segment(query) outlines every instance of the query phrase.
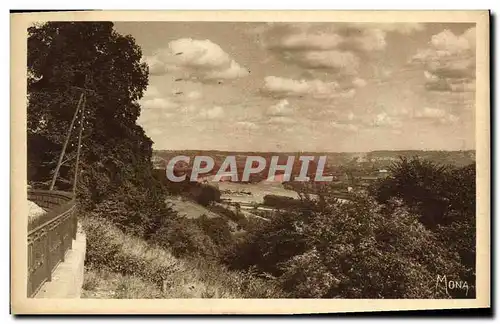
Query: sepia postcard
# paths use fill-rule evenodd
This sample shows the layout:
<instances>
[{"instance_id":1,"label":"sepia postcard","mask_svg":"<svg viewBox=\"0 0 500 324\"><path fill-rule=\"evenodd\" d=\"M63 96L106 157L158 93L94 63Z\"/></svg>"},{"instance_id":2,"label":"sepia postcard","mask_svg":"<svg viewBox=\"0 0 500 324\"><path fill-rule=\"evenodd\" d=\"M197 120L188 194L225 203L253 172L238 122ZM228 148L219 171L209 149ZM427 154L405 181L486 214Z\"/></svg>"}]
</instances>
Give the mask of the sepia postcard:
<instances>
[{"instance_id":1,"label":"sepia postcard","mask_svg":"<svg viewBox=\"0 0 500 324\"><path fill-rule=\"evenodd\" d=\"M114 11L11 13L11 313L16 314L298 314L444 309L490 308L490 142L489 11Z\"/></svg>"}]
</instances>

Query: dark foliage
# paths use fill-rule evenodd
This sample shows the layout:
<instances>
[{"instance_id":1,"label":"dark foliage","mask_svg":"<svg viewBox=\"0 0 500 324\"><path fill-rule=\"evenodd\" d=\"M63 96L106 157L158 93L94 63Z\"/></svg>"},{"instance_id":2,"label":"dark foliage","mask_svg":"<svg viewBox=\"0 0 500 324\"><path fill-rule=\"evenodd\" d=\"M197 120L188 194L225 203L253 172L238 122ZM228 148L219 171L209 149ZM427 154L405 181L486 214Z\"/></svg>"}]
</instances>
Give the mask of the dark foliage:
<instances>
[{"instance_id":1,"label":"dark foliage","mask_svg":"<svg viewBox=\"0 0 500 324\"><path fill-rule=\"evenodd\" d=\"M198 203L203 206L207 206L214 202L220 202L221 193L220 193L219 189L212 185L204 184L194 183L190 189L189 195Z\"/></svg>"},{"instance_id":2,"label":"dark foliage","mask_svg":"<svg viewBox=\"0 0 500 324\"><path fill-rule=\"evenodd\" d=\"M247 219L240 210L240 208L238 204L235 211L234 211L228 208L227 208L220 204L213 204L215 205L210 206L210 210L215 213L224 216L230 220L233 221L241 227L246 228L248 224L248 220Z\"/></svg>"},{"instance_id":3,"label":"dark foliage","mask_svg":"<svg viewBox=\"0 0 500 324\"><path fill-rule=\"evenodd\" d=\"M46 190L52 177L65 137L83 88L87 89L84 131L80 161L80 171L77 191L80 207L87 212L109 219L122 230L149 240L164 243L172 247L177 255L192 254L213 255L212 242L195 223L178 217L174 211L166 206L164 200L167 193L161 181L155 176L151 160L153 143L137 123L140 112L138 101L142 96L148 84L148 69L146 63L141 63L142 51L132 37L120 35L114 30L112 22L52 22L31 27L28 31L28 181ZM76 130L74 130L56 186L60 190L69 190L73 176L76 151ZM201 186L199 201L205 203L219 199L218 191Z\"/></svg>"},{"instance_id":4,"label":"dark foliage","mask_svg":"<svg viewBox=\"0 0 500 324\"><path fill-rule=\"evenodd\" d=\"M305 252L307 248L307 243L303 234L299 231L297 227L301 222L301 216L293 213L284 213L275 216L270 223L259 223L253 227L245 239L235 246L229 251L225 257L225 261L232 269L247 269L255 266L260 272L267 273L276 276L282 274L283 270L279 267L280 263L288 260L295 255Z\"/></svg>"},{"instance_id":5,"label":"dark foliage","mask_svg":"<svg viewBox=\"0 0 500 324\"><path fill-rule=\"evenodd\" d=\"M170 219L166 218L158 228L151 241L160 246L169 249L177 257L203 257L211 259L217 258L218 254L217 248L209 236L200 228L195 220L180 217L176 219Z\"/></svg>"},{"instance_id":6,"label":"dark foliage","mask_svg":"<svg viewBox=\"0 0 500 324\"><path fill-rule=\"evenodd\" d=\"M474 168L470 166L462 168L443 167L421 160L403 161L400 169L392 168L392 175L371 189L378 201L367 195L353 196L351 201L342 203L336 200L334 190L324 187L314 193L321 195L316 202L308 201L309 209L285 209L268 223L254 229L226 255L225 262L231 267L237 269L255 269L258 273L273 275L281 284L283 289L295 297L320 298L473 298L475 294L474 247ZM437 275L448 275L448 280L467 281L470 288L466 297L462 290L448 292L436 288ZM433 206L437 206L434 219L430 219Z\"/></svg>"},{"instance_id":7,"label":"dark foliage","mask_svg":"<svg viewBox=\"0 0 500 324\"><path fill-rule=\"evenodd\" d=\"M420 215L420 220L427 228L434 229L439 225L447 225L453 223L459 217L475 214L475 165L471 165L461 168L441 165L418 158L408 159L403 158L398 162L393 164L390 168L391 175L375 184L370 190L379 203L385 204L392 198L402 199L406 206Z\"/></svg>"},{"instance_id":8,"label":"dark foliage","mask_svg":"<svg viewBox=\"0 0 500 324\"><path fill-rule=\"evenodd\" d=\"M230 227L225 219L220 217L213 218L209 218L205 215L203 215L199 218L195 220L202 230L211 240L216 246L219 254L229 249L233 246L234 242Z\"/></svg>"},{"instance_id":9,"label":"dark foliage","mask_svg":"<svg viewBox=\"0 0 500 324\"><path fill-rule=\"evenodd\" d=\"M401 199L404 205L415 213L426 227L438 235L440 241L444 243L460 256L461 263L466 267L461 277L470 282L475 282L475 262L476 256L475 251L476 229L475 222L476 180L475 163L462 167L443 166L417 158L410 159L402 158L390 168L391 176L379 182L371 188L372 193L380 203L387 205L391 198Z\"/></svg>"},{"instance_id":10,"label":"dark foliage","mask_svg":"<svg viewBox=\"0 0 500 324\"><path fill-rule=\"evenodd\" d=\"M29 180L47 185L52 177L65 137L83 87L87 88L84 129L80 162L80 173L77 193L82 207L105 214L124 227L146 235L154 226L156 213L170 213L162 202L162 188L152 175L152 141L136 122L141 110L137 100L141 98L148 83L148 65L139 62L143 53L131 36L123 36L115 32L111 22L51 22L30 27L28 31L28 150ZM58 189L69 190L67 183L73 178L77 136L75 128L57 184Z\"/></svg>"}]
</instances>

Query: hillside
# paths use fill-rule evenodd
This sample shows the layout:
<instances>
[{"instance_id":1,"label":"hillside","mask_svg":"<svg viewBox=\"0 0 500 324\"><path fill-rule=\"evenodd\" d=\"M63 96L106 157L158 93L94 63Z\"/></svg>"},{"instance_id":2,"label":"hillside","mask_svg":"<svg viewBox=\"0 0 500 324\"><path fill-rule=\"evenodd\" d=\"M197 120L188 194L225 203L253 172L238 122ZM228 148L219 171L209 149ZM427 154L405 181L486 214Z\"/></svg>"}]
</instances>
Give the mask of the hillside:
<instances>
[{"instance_id":1,"label":"hillside","mask_svg":"<svg viewBox=\"0 0 500 324\"><path fill-rule=\"evenodd\" d=\"M87 298L266 298L283 296L282 292L270 282L254 277L247 272L229 271L222 265L197 258L177 258L168 249L164 249L151 244L142 239L123 232L110 222L100 218L85 218L84 225L87 237L87 258L82 297Z\"/></svg>"}]
</instances>

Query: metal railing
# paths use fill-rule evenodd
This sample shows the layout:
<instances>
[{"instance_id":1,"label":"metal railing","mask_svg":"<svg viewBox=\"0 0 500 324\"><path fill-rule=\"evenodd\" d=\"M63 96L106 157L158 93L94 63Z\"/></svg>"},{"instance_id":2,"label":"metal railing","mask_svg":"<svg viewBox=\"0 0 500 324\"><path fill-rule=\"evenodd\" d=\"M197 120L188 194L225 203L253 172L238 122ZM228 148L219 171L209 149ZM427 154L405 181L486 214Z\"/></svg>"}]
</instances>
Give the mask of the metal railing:
<instances>
[{"instance_id":1,"label":"metal railing","mask_svg":"<svg viewBox=\"0 0 500 324\"><path fill-rule=\"evenodd\" d=\"M28 199L34 202L47 211L46 213L29 221L28 226L28 273L27 296L31 297L35 295L43 284L52 280L52 273L59 263L64 261L66 252L72 247L72 240L76 238L77 224L77 210L75 200L72 193L59 191L37 190L28 190Z\"/></svg>"}]
</instances>

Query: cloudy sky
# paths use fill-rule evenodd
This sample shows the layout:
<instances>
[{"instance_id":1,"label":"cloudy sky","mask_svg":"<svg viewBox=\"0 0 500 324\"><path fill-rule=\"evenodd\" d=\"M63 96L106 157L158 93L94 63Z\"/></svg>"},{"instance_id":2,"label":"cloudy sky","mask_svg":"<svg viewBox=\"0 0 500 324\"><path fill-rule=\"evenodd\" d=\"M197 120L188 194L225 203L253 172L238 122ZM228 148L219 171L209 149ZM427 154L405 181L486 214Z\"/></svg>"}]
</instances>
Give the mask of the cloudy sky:
<instances>
[{"instance_id":1,"label":"cloudy sky","mask_svg":"<svg viewBox=\"0 0 500 324\"><path fill-rule=\"evenodd\" d=\"M132 35L143 50L144 60L150 66L149 87L141 102L142 110L139 122L154 141L154 149L208 149L250 151L364 151L388 149L436 149L453 150L474 148L475 80L475 29L473 24L333 23L152 22L117 22L115 26L119 33Z\"/></svg>"}]
</instances>

